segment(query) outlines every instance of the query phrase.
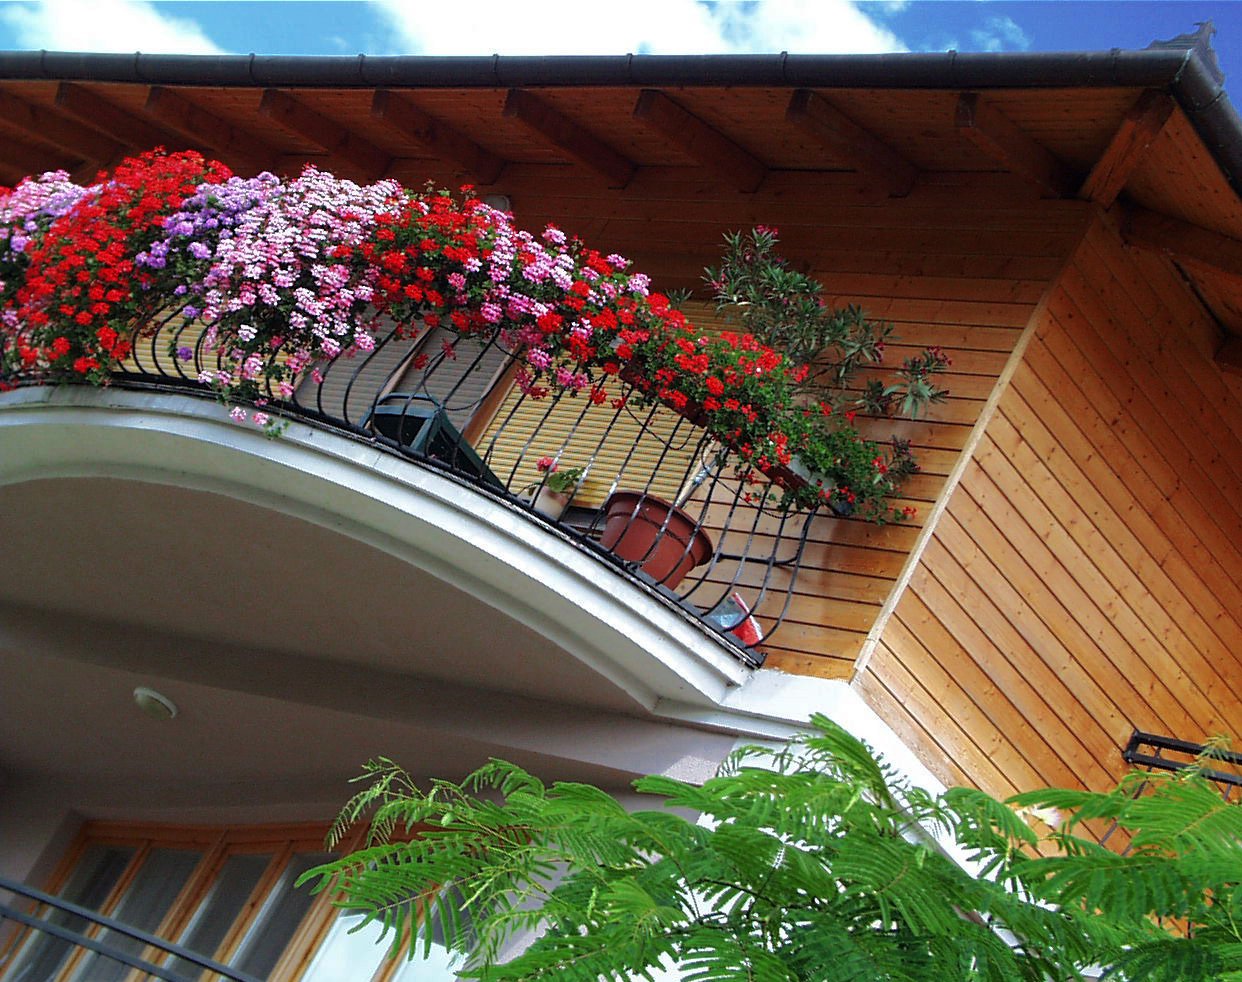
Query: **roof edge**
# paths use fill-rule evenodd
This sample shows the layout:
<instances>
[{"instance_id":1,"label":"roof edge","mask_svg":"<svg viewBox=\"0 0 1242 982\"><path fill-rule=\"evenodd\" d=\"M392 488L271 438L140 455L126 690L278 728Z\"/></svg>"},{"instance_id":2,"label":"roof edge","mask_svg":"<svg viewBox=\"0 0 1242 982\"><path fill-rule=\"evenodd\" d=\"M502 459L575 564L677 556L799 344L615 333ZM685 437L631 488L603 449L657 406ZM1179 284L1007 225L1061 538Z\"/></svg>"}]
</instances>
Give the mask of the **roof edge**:
<instances>
[{"instance_id":1,"label":"roof edge","mask_svg":"<svg viewBox=\"0 0 1242 982\"><path fill-rule=\"evenodd\" d=\"M37 51L0 51L0 80L81 80L173 85L328 87L439 87L696 86L778 86L898 88L988 88L1090 86L1165 87L1180 75L1188 56L1184 50L1113 51L1105 52L1054 53L918 53L795 55L786 53L765 55L473 56L334 56L121 54Z\"/></svg>"},{"instance_id":2,"label":"roof edge","mask_svg":"<svg viewBox=\"0 0 1242 982\"><path fill-rule=\"evenodd\" d=\"M1141 87L1166 90L1178 101L1236 193L1242 194L1242 121L1224 90L1221 77L1207 59L1202 46L1100 52L944 53L713 55L526 56L332 56L123 54L37 51L0 51L0 81L72 80L177 86L338 88L407 87L468 88L634 86L770 86L819 88L948 89Z\"/></svg>"},{"instance_id":3,"label":"roof edge","mask_svg":"<svg viewBox=\"0 0 1242 982\"><path fill-rule=\"evenodd\" d=\"M1169 88L1170 93L1184 111L1235 192L1242 196L1242 120L1224 89L1223 78L1199 48L1192 48L1185 56L1183 69L1175 78Z\"/></svg>"}]
</instances>

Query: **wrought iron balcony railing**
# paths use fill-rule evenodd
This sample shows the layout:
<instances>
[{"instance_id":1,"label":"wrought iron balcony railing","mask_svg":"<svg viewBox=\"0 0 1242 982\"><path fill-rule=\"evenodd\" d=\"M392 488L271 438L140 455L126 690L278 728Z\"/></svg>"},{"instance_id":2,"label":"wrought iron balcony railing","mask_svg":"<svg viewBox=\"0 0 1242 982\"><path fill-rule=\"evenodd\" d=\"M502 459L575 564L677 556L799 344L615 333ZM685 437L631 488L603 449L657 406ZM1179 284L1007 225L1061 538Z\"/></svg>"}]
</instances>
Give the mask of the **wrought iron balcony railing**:
<instances>
[{"instance_id":1,"label":"wrought iron balcony railing","mask_svg":"<svg viewBox=\"0 0 1242 982\"><path fill-rule=\"evenodd\" d=\"M439 328L410 332L388 327L374 332L374 349L305 368L292 390L268 391L260 411L303 420L365 439L393 453L441 470L546 522L711 627L740 660L754 667L762 663L764 648L788 613L814 512L783 511L763 485L749 486L733 472L730 452L690 421L661 406L640 408L632 386L614 377L596 389L526 392L516 383L521 360L495 337L461 336ZM172 315L142 334L113 379L116 385L186 390L212 396L211 374L231 369L206 342L202 326ZM568 476L575 476L561 495L552 488ZM545 468L550 460L558 469L556 478Z\"/></svg>"},{"instance_id":2,"label":"wrought iron balcony railing","mask_svg":"<svg viewBox=\"0 0 1242 982\"><path fill-rule=\"evenodd\" d=\"M1219 785L1226 799L1238 794L1242 786L1242 753L1215 748L1209 753L1205 745L1169 737L1134 731L1123 753L1123 758L1132 766L1150 771L1158 770L1179 771L1193 767L1199 769L1203 776Z\"/></svg>"},{"instance_id":3,"label":"wrought iron balcony railing","mask_svg":"<svg viewBox=\"0 0 1242 982\"><path fill-rule=\"evenodd\" d=\"M0 931L0 982L41 982L58 977L73 959L82 955L88 959L77 978L158 979L170 982L188 982L189 978L223 982L261 982L255 976L233 969L186 948L116 920L0 876L0 891L25 899L0 904L0 928L7 921L13 926L10 937Z\"/></svg>"}]
</instances>

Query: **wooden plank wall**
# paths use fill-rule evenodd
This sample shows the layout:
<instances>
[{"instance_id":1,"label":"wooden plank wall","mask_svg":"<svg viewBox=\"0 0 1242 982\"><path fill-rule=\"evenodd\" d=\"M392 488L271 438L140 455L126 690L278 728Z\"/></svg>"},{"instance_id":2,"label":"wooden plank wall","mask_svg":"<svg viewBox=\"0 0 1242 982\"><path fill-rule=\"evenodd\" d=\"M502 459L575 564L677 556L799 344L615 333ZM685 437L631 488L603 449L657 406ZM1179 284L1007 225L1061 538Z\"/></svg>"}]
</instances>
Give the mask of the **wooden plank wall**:
<instances>
[{"instance_id":1,"label":"wooden plank wall","mask_svg":"<svg viewBox=\"0 0 1242 982\"><path fill-rule=\"evenodd\" d=\"M834 304L858 304L872 317L893 322L899 342L885 352L890 366L930 345L944 346L954 362L944 381L952 397L920 421L866 420L863 431L878 441L896 435L911 441L923 470L905 486L905 503L918 509L913 522L880 527L858 520L821 518L813 528L787 618L769 644L767 666L801 674L846 678L903 566L1017 340L1068 249L1071 236L1069 229L1033 243L1029 238L1011 247L1037 255L1006 255L992 236L970 226L985 219L965 208L955 217L962 223L953 233L909 226L884 229L883 250L873 255L832 251L817 256L815 272L829 288ZM994 246L999 251L990 257L977 253Z\"/></svg>"},{"instance_id":2,"label":"wooden plank wall","mask_svg":"<svg viewBox=\"0 0 1242 982\"><path fill-rule=\"evenodd\" d=\"M867 635L893 586L1013 347L1080 234L1088 213L1081 202L1039 200L1015 178L999 175L938 175L924 179L906 199L893 199L860 185L853 175L774 173L756 195L740 195L669 173L641 174L624 194L578 183L540 189L536 199L513 197L520 222L532 228L550 220L599 248L634 257L636 268L652 273L655 288L694 284L704 264L716 261L722 233L760 223L779 225L785 255L824 281L831 303L858 303L871 317L893 321L900 341L887 352L891 365L931 344L950 350L954 365L945 380L953 398L918 422L874 421L868 434L883 440L895 434L911 440L925 470L908 484L906 502L919 508L915 522L881 528L856 520L821 519L814 527L788 617L767 645L767 666L791 672L848 679Z\"/></svg>"},{"instance_id":3,"label":"wooden plank wall","mask_svg":"<svg viewBox=\"0 0 1242 982\"><path fill-rule=\"evenodd\" d=\"M1126 770L1120 751L1134 729L1197 741L1216 733L1242 736L1242 403L1210 360L1219 332L1167 261L1125 249L1106 216L1091 227L1048 300L1031 341L876 648L853 684L944 780L1003 794L1045 785L1107 787Z\"/></svg>"}]
</instances>

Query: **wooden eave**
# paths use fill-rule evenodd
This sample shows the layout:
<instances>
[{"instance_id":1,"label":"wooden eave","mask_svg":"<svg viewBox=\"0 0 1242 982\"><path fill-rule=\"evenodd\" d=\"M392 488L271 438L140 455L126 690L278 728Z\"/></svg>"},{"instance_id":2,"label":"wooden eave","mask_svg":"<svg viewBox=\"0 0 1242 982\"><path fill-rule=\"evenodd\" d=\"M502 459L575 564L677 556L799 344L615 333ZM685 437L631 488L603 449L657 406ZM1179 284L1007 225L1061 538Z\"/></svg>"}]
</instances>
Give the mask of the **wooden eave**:
<instances>
[{"instance_id":1,"label":"wooden eave","mask_svg":"<svg viewBox=\"0 0 1242 982\"><path fill-rule=\"evenodd\" d=\"M1106 208L1117 200L1242 242L1242 201L1187 114L1166 92L1141 85L986 88L693 84L681 85L535 84L412 85L180 84L166 77L147 82L93 80L81 78L9 79L0 84L0 152L0 175L10 180L42 161L83 177L116 161L115 149L136 150L144 136L173 148L197 145L247 174L259 163L290 174L309 162L362 181L390 175L410 185L480 183L508 196L527 220L565 220L540 204L548 188L599 200L599 219L574 230L586 235L644 202L661 201L671 214L698 202L748 195L761 183L777 200L830 192L844 201L908 193L914 203L929 189L954 183L1008 200L1080 197ZM1223 339L1242 336L1242 278L1193 262L1178 267L1221 325ZM211 126L197 138L170 124L176 106L188 106ZM513 93L520 91L560 128L533 126L530 113L516 112ZM696 128L653 125L652 106L675 111ZM823 131L829 117L868 144L864 151ZM876 160L900 162L896 181ZM379 88L395 109L374 110ZM818 123L808 122L807 105L819 109ZM758 201L754 221L767 221ZM247 146L246 133L261 139Z\"/></svg>"},{"instance_id":2,"label":"wooden eave","mask_svg":"<svg viewBox=\"0 0 1242 982\"><path fill-rule=\"evenodd\" d=\"M740 150L775 170L854 172L857 164L850 152L834 152L786 117L792 87L712 87L655 90ZM1003 169L958 136L954 122L957 90L890 90L861 88L845 90L806 90L838 108L876 140L923 172L997 172ZM986 100L1072 170L1085 174L1141 91L1128 88L996 90ZM582 168L568 153L504 111L509 88L390 88L402 98L502 161ZM550 108L641 167L681 167L712 172L675 139L670 139L634 112L645 87L565 87L530 89ZM232 88L79 81L69 84L106 102L125 115L161 126L147 107L153 87L173 91L211 117L237 131L260 133L287 168L306 158L325 163L333 154L318 141L273 125L259 112L266 87ZM420 164L441 171L454 169L453 161L441 161L427 146L370 111L375 89L282 88L278 90L337 127L341 138L353 137L383 150L394 159L393 172ZM0 83L0 91L58 117L71 115L55 103L59 82L10 80ZM75 118L108 136L108 123ZM21 127L30 124L14 116L4 122Z\"/></svg>"}]
</instances>

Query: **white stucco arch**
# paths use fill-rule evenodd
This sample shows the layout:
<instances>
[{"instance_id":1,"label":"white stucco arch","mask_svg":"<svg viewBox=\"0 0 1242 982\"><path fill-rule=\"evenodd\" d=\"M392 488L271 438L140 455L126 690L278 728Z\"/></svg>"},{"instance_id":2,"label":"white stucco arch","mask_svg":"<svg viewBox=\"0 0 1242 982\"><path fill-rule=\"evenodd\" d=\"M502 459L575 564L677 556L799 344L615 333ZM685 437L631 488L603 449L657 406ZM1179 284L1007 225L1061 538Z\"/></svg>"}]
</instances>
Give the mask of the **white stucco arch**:
<instances>
[{"instance_id":1,"label":"white stucco arch","mask_svg":"<svg viewBox=\"0 0 1242 982\"><path fill-rule=\"evenodd\" d=\"M235 423L216 402L187 394L69 386L20 389L0 394L0 486L49 478L109 477L205 491L252 503L335 531L394 556L463 591L546 636L651 711L661 702L706 708L719 706L753 674L686 613L677 611L576 544L533 521L521 511L438 472L349 437L294 421L279 439L268 438L259 428Z\"/></svg>"}]
</instances>

